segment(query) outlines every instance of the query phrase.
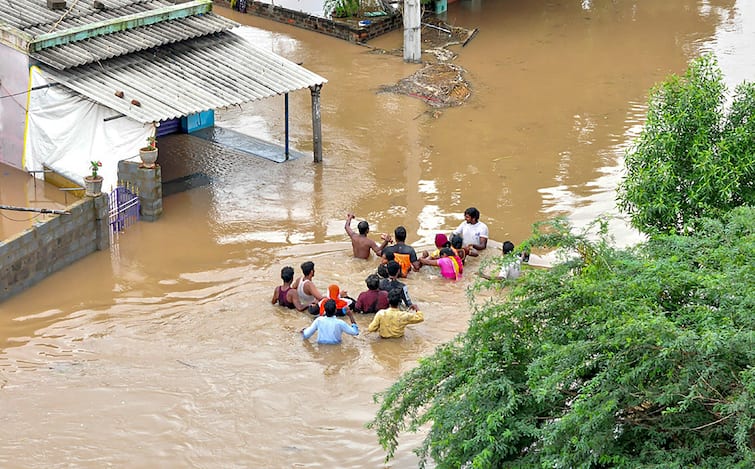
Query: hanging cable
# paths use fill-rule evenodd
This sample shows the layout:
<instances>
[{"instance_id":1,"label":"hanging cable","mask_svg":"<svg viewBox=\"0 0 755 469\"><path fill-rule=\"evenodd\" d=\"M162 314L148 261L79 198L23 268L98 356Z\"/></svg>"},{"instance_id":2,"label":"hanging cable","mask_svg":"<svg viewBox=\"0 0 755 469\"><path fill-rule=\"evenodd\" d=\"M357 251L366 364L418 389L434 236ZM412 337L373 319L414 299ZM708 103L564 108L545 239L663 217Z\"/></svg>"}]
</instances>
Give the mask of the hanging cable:
<instances>
[{"instance_id":1,"label":"hanging cable","mask_svg":"<svg viewBox=\"0 0 755 469\"><path fill-rule=\"evenodd\" d=\"M74 1L71 5L61 16L54 24L48 32L47 34L52 33L63 20L72 10L77 4L79 0L74 0Z\"/></svg>"},{"instance_id":2,"label":"hanging cable","mask_svg":"<svg viewBox=\"0 0 755 469\"><path fill-rule=\"evenodd\" d=\"M34 87L28 90L26 90L16 93L0 96L0 99L8 98L17 96L28 93L29 92L47 88L60 85L60 83L49 83L51 84L42 85Z\"/></svg>"}]
</instances>

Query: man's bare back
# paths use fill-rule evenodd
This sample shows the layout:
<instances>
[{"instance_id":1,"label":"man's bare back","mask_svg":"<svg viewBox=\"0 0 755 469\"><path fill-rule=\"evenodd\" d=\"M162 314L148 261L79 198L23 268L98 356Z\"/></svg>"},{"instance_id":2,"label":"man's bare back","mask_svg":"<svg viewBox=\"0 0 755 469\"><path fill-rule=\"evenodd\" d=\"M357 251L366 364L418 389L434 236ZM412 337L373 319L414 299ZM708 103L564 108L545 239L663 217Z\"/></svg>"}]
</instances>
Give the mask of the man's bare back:
<instances>
[{"instance_id":1,"label":"man's bare back","mask_svg":"<svg viewBox=\"0 0 755 469\"><path fill-rule=\"evenodd\" d=\"M345 225L345 230L351 239L354 257L362 259L369 259L371 255L369 251L374 251L377 256L382 255L382 250L392 241L390 235L384 234L380 234L383 241L382 245L379 245L374 241L366 236L369 231L369 224L365 221L360 222L358 226L359 233L353 231L350 226L351 222L355 217L353 213L348 213Z\"/></svg>"}]
</instances>

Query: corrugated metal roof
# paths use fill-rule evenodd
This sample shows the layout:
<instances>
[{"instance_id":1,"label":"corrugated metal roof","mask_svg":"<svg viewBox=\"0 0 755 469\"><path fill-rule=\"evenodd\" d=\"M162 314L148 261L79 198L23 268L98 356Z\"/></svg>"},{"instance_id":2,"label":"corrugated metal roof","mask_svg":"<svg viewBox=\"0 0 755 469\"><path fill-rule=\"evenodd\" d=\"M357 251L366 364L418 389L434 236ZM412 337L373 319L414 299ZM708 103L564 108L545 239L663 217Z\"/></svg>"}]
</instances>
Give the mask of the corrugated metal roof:
<instances>
[{"instance_id":1,"label":"corrugated metal roof","mask_svg":"<svg viewBox=\"0 0 755 469\"><path fill-rule=\"evenodd\" d=\"M162 45L199 37L228 30L238 25L237 23L212 13L172 20L106 35L87 39L45 49L29 54L34 58L50 66L60 70L93 62L104 60L142 50L148 49Z\"/></svg>"},{"instance_id":2,"label":"corrugated metal roof","mask_svg":"<svg viewBox=\"0 0 755 469\"><path fill-rule=\"evenodd\" d=\"M101 21L115 19L129 14L138 13L174 5L180 2L164 0L100 0L105 6L104 11L93 7L93 0L67 0L67 10L52 10L47 7L46 0L5 0L0 7L0 21L5 23L12 28L22 31L34 37L56 31L60 31Z\"/></svg>"},{"instance_id":3,"label":"corrugated metal roof","mask_svg":"<svg viewBox=\"0 0 755 469\"><path fill-rule=\"evenodd\" d=\"M154 50L138 52L62 71L44 67L43 71L53 80L89 98L140 122L146 123L176 118L195 113L254 101L326 83L326 79L272 52L257 48L236 34L225 32L209 36L166 45ZM117 91L124 91L123 99L116 96ZM131 104L134 99L141 105Z\"/></svg>"}]
</instances>

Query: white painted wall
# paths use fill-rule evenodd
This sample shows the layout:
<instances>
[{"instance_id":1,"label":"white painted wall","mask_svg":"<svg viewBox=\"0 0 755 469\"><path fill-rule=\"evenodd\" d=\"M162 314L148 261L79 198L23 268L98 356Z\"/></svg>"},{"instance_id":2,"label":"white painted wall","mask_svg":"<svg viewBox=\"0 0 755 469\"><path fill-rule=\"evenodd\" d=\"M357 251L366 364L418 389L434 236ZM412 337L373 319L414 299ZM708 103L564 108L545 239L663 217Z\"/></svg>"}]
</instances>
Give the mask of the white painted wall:
<instances>
[{"instance_id":1,"label":"white painted wall","mask_svg":"<svg viewBox=\"0 0 755 469\"><path fill-rule=\"evenodd\" d=\"M29 74L29 63L28 58L25 54L0 43L0 162L23 170L23 162L24 134Z\"/></svg>"}]
</instances>

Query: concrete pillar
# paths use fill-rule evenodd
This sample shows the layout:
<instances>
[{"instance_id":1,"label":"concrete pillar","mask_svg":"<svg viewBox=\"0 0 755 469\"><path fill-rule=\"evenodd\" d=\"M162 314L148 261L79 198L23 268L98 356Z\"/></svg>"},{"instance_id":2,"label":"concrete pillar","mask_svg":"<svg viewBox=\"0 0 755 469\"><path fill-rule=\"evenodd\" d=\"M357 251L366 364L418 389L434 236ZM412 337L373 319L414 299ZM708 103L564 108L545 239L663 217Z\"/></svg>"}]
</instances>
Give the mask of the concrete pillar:
<instances>
[{"instance_id":1,"label":"concrete pillar","mask_svg":"<svg viewBox=\"0 0 755 469\"><path fill-rule=\"evenodd\" d=\"M321 117L320 95L320 91L322 87L322 83L317 85L310 86L312 107L313 144L314 162L318 163L322 162L322 140Z\"/></svg>"},{"instance_id":2,"label":"concrete pillar","mask_svg":"<svg viewBox=\"0 0 755 469\"><path fill-rule=\"evenodd\" d=\"M101 194L93 198L94 205L95 245L97 250L107 250L110 246L109 210L109 196L105 193L101 193Z\"/></svg>"},{"instance_id":3,"label":"concrete pillar","mask_svg":"<svg viewBox=\"0 0 755 469\"><path fill-rule=\"evenodd\" d=\"M162 188L161 169L158 164L153 168L144 168L137 162L123 160L118 162L118 178L119 182L131 188L132 186L136 191L140 200L140 219L146 221L154 221L158 219L162 213L163 209L162 202Z\"/></svg>"},{"instance_id":4,"label":"concrete pillar","mask_svg":"<svg viewBox=\"0 0 755 469\"><path fill-rule=\"evenodd\" d=\"M419 63L421 59L421 7L420 0L404 0L403 27L404 25L404 58L405 62Z\"/></svg>"}]
</instances>

